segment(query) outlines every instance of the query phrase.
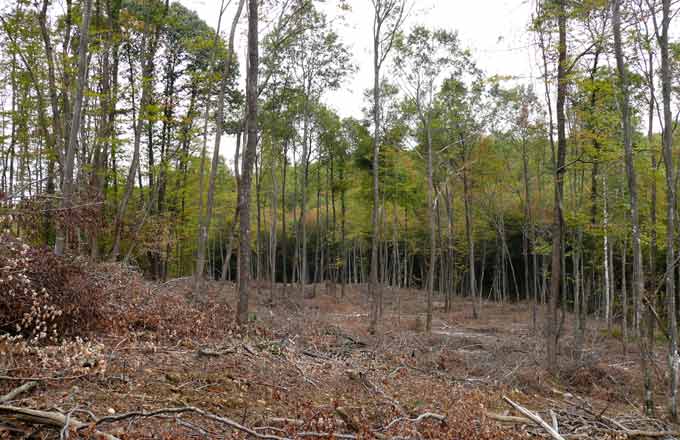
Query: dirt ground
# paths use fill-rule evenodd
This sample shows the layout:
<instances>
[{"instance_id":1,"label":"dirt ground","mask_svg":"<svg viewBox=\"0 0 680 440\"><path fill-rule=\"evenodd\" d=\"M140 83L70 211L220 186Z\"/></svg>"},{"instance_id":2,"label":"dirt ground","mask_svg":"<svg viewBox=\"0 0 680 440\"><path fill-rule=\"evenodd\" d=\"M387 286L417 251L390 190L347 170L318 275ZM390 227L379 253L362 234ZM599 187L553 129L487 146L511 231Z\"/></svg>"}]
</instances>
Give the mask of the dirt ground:
<instances>
[{"instance_id":1,"label":"dirt ground","mask_svg":"<svg viewBox=\"0 0 680 440\"><path fill-rule=\"evenodd\" d=\"M141 316L90 338L99 347L91 356L59 370L37 369L19 356L4 360L3 393L30 379L38 379L39 387L12 401L12 405L59 413L83 422L79 429L58 429L58 425L29 423L21 419L0 428L3 438L96 438L95 430L123 439L241 438L452 439L515 439L549 437L548 431L511 406L511 401L534 412L565 438L673 438L674 426L663 420L665 380L661 345L655 370L657 420L640 415L641 380L636 344L630 340L626 356L620 338L609 336L591 320L586 351L578 362L571 352L570 316L565 316L558 375L550 375L543 369L544 344L539 331L533 330L530 304L482 304L480 319L472 319L472 303L456 299L451 313L443 313L443 304L436 301L432 334L424 334L424 292L386 289L381 329L376 335L367 334L368 302L365 286L347 287L344 297L323 285L315 286L316 296L308 300L297 288L278 285L272 293L264 283L251 302L252 325L240 329L233 324L234 285L211 282L201 298L192 297L190 280L182 279L163 284L141 283L121 286L114 303L123 303L131 288L137 290L136 300L128 305Z\"/></svg>"}]
</instances>

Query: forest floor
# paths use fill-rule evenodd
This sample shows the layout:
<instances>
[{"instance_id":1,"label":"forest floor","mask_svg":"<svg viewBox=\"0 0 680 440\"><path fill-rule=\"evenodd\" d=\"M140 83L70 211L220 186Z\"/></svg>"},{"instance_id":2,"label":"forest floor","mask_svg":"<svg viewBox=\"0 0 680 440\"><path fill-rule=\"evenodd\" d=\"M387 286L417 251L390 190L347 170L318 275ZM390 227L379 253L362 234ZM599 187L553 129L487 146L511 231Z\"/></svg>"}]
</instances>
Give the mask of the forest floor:
<instances>
[{"instance_id":1,"label":"forest floor","mask_svg":"<svg viewBox=\"0 0 680 440\"><path fill-rule=\"evenodd\" d=\"M432 334L423 333L424 292L412 290L385 290L385 309L379 334L367 334L368 302L364 286L347 287L345 297L327 292L326 286L316 286L316 298L308 299L290 285L284 293L280 284L272 294L265 284L251 300L253 322L246 330L233 325L234 285L209 282L205 296L193 299L188 278L160 284L128 279L124 271L111 271L108 282L115 286L110 307L127 307L128 321L90 338L92 348L86 356L78 354L70 366L51 370L49 355L42 359L41 367L18 356L6 361L1 391L9 391L26 380L37 380L36 388L12 400L13 407L39 409L47 413L34 416L14 412L16 421L0 426L0 438L93 438L99 437L113 439L247 438L426 439L617 438L673 438L675 427L662 420L644 418L640 413L641 376L634 342L625 356L620 338L609 337L591 320L586 352L578 362L569 352L572 331L565 326L558 375L548 374L543 368L544 340L532 330L530 304L483 304L480 319L472 319L472 303L456 299L451 313L443 313L443 304L436 301ZM661 346L654 372L658 404L664 404L664 366ZM546 426L528 419L536 414L521 414L525 407L536 412ZM13 412L0 405L0 414ZM60 424L69 424L71 430L60 429Z\"/></svg>"}]
</instances>

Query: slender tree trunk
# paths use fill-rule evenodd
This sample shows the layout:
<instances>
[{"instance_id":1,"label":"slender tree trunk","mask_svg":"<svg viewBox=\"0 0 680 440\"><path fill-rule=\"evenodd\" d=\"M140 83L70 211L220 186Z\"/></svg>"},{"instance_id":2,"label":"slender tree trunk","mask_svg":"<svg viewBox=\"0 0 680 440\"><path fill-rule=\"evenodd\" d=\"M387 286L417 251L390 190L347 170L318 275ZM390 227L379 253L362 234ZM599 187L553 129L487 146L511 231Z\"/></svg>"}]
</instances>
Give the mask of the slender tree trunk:
<instances>
[{"instance_id":1,"label":"slender tree trunk","mask_svg":"<svg viewBox=\"0 0 680 440\"><path fill-rule=\"evenodd\" d=\"M373 47L374 63L373 102L373 121L374 125L373 138L373 153L372 164L373 186L373 204L371 222L372 228L369 291L369 295L371 299L371 316L369 330L372 333L376 333L378 324L380 296L382 296L382 287L378 285L378 251L379 229L378 215L379 207L379 144L380 122L380 50L380 30L379 27L374 30L374 49Z\"/></svg>"},{"instance_id":2,"label":"slender tree trunk","mask_svg":"<svg viewBox=\"0 0 680 440\"><path fill-rule=\"evenodd\" d=\"M660 49L663 110L663 155L666 172L667 215L666 234L667 251L666 256L666 286L667 308L669 339L669 350L668 357L670 373L669 408L670 416L675 422L678 418L677 403L678 373L680 365L680 357L678 353L678 336L674 269L675 261L675 219L676 197L673 151L673 122L671 110L671 73L669 49L669 30L671 18L670 8L671 0L662 0L662 14L661 33L657 28L657 37ZM656 12L653 10L654 18L656 24Z\"/></svg>"},{"instance_id":3,"label":"slender tree trunk","mask_svg":"<svg viewBox=\"0 0 680 440\"><path fill-rule=\"evenodd\" d=\"M611 328L612 322L611 315L612 293L612 286L613 280L610 280L611 271L610 268L610 247L608 231L609 227L608 222L608 197L607 178L606 173L603 176L603 193L604 197L603 204L603 222L604 228L603 245L604 265L603 269L604 285L604 316L608 332L611 333Z\"/></svg>"},{"instance_id":4,"label":"slender tree trunk","mask_svg":"<svg viewBox=\"0 0 680 440\"><path fill-rule=\"evenodd\" d=\"M429 214L430 240L429 273L427 299L426 332L430 333L432 329L432 300L434 284L434 279L436 252L436 240L435 217L434 194L433 171L433 158L432 135L430 116L428 113L427 118L426 125L428 152L427 164L428 180L428 206Z\"/></svg>"},{"instance_id":5,"label":"slender tree trunk","mask_svg":"<svg viewBox=\"0 0 680 440\"><path fill-rule=\"evenodd\" d=\"M205 215L201 218L197 251L195 279L195 284L197 292L202 286L202 282L204 274L205 256L209 230L212 217L216 187L217 172L219 165L219 152L223 130L224 108L224 104L227 85L232 74L235 32L246 0L240 0L230 30L227 56L223 68L221 81L218 95L217 110L215 117L215 140L209 180Z\"/></svg>"},{"instance_id":6,"label":"slender tree trunk","mask_svg":"<svg viewBox=\"0 0 680 440\"><path fill-rule=\"evenodd\" d=\"M272 159L270 168L271 172L272 186L270 226L270 244L269 248L270 268L270 301L274 300L276 277L277 238L277 213L278 191L278 186L275 163L274 159Z\"/></svg>"},{"instance_id":7,"label":"slender tree trunk","mask_svg":"<svg viewBox=\"0 0 680 440\"><path fill-rule=\"evenodd\" d=\"M657 154L656 149L652 147L654 142L653 137L655 99L654 82L654 58L653 53L650 49L648 56L648 76L649 98L648 125L648 147L651 152L652 180L651 184L650 229L650 291L653 295L647 298L644 291L640 290L635 298L636 334L639 338L641 351L641 366L644 377L644 384L643 409L646 416L654 416L653 382L651 367L653 360L653 354L655 339L655 320L651 308L657 305L657 299L656 295L657 285L656 265L657 253L657 186L656 177L658 169ZM644 309L644 313L641 312L641 304L645 296L648 303Z\"/></svg>"},{"instance_id":8,"label":"slender tree trunk","mask_svg":"<svg viewBox=\"0 0 680 440\"><path fill-rule=\"evenodd\" d=\"M561 290L561 261L564 224L562 209L566 150L567 146L565 123L565 107L567 88L567 73L566 69L567 61L567 23L566 0L557 0L557 16L559 36L558 51L557 100L557 121L558 143L554 177L555 181L554 194L554 208L552 246L551 276L549 306L546 315L547 368L553 372L557 367L558 335L557 326L558 322L557 313L558 300Z\"/></svg>"},{"instance_id":9,"label":"slender tree trunk","mask_svg":"<svg viewBox=\"0 0 680 440\"><path fill-rule=\"evenodd\" d=\"M526 292L526 298L531 297L529 279L530 268L529 263L529 232L531 221L529 177L527 146L526 137L523 136L522 141L523 182L524 184L524 223L522 231L522 249L524 272L524 284Z\"/></svg>"},{"instance_id":10,"label":"slender tree trunk","mask_svg":"<svg viewBox=\"0 0 680 440\"><path fill-rule=\"evenodd\" d=\"M282 167L281 213L281 225L282 231L281 242L282 264L282 292L283 296L286 296L287 283L288 279L287 272L288 244L286 210L286 188L287 166L288 143L288 139L285 139L283 144Z\"/></svg>"},{"instance_id":11,"label":"slender tree trunk","mask_svg":"<svg viewBox=\"0 0 680 440\"><path fill-rule=\"evenodd\" d=\"M72 197L74 191L73 184L73 178L75 155L78 139L80 127L83 98L87 80L89 28L92 6L92 0L86 0L84 5L82 22L80 32L80 38L78 52L78 72L76 90L76 94L73 106L72 116L64 166L64 177L62 187L62 199L60 208L63 210L71 209ZM66 247L66 234L65 225L58 225L54 251L56 255L63 255Z\"/></svg>"},{"instance_id":12,"label":"slender tree trunk","mask_svg":"<svg viewBox=\"0 0 680 440\"><path fill-rule=\"evenodd\" d=\"M142 93L139 104L139 109L135 112L135 93L132 54L128 46L128 56L130 67L130 76L134 140L133 141L133 154L129 169L124 192L119 204L114 224L114 240L110 258L115 261L120 254L121 238L124 218L135 184L135 178L139 177L141 190L140 159L140 152L142 123L147 114L147 108L151 92L151 75L153 71L153 60L155 52L155 44L151 43L147 49L148 25L147 20L145 20L143 29L141 46L145 52L142 61Z\"/></svg>"},{"instance_id":13,"label":"slender tree trunk","mask_svg":"<svg viewBox=\"0 0 680 440\"><path fill-rule=\"evenodd\" d=\"M239 286L238 284L239 298L236 317L239 324L245 324L248 320L249 285L251 268L250 263L250 193L252 166L255 156L257 145L257 110L259 53L258 52L258 0L248 0L249 9L248 20L248 59L246 95L247 109L246 127L247 131L247 142L242 161L242 171L240 179L238 203L240 208Z\"/></svg>"},{"instance_id":14,"label":"slender tree trunk","mask_svg":"<svg viewBox=\"0 0 680 440\"><path fill-rule=\"evenodd\" d=\"M465 231L467 244L468 258L469 288L473 306L473 319L479 319L479 313L477 303L477 298L475 272L474 240L472 232L472 221L470 188L468 164L468 159L467 152L464 157L465 162L463 170L464 209L465 213ZM478 299L481 305L481 292ZM464 144L463 148L467 148Z\"/></svg>"}]
</instances>

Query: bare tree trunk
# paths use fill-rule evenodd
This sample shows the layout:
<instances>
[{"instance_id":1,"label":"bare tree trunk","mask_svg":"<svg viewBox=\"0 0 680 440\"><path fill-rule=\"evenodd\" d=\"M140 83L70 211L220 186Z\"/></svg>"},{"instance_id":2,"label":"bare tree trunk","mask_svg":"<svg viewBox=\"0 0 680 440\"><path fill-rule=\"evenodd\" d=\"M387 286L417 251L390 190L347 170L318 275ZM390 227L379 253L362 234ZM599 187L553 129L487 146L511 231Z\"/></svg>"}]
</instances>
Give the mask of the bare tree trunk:
<instances>
[{"instance_id":1,"label":"bare tree trunk","mask_svg":"<svg viewBox=\"0 0 680 440\"><path fill-rule=\"evenodd\" d=\"M258 72L259 59L258 46L258 0L248 0L249 7L248 21L249 25L248 32L248 59L246 96L247 108L246 126L247 130L247 142L242 161L242 171L240 179L238 202L240 209L239 285L239 297L236 320L240 324L245 324L248 320L249 287L251 270L250 263L250 192L252 168L257 146L257 120Z\"/></svg>"},{"instance_id":2,"label":"bare tree trunk","mask_svg":"<svg viewBox=\"0 0 680 440\"><path fill-rule=\"evenodd\" d=\"M529 266L529 233L531 221L531 207L529 181L529 173L527 147L527 141L525 136L523 136L522 141L523 182L524 184L524 223L522 231L522 249L524 272L524 282L527 298L531 297L530 289L529 276L530 271Z\"/></svg>"},{"instance_id":3,"label":"bare tree trunk","mask_svg":"<svg viewBox=\"0 0 680 440\"><path fill-rule=\"evenodd\" d=\"M378 284L378 250L379 228L378 218L379 202L379 141L380 119L380 37L380 27L374 24L374 54L373 113L373 121L374 125L373 140L373 156L372 163L373 185L373 205L371 221L372 227L370 271L369 294L371 301L371 315L369 329L369 333L375 333L377 330L379 314L379 301L378 297L382 295L382 288ZM378 16L378 12L376 9L376 18L375 23L379 23Z\"/></svg>"},{"instance_id":4,"label":"bare tree trunk","mask_svg":"<svg viewBox=\"0 0 680 440\"><path fill-rule=\"evenodd\" d=\"M436 243L435 216L434 195L433 170L432 132L431 127L430 115L428 113L427 118L427 136L428 156L427 160L428 184L428 206L430 234L430 263L428 279L427 304L426 326L425 329L428 334L432 329L432 300L434 285L434 279L436 252Z\"/></svg>"},{"instance_id":5,"label":"bare tree trunk","mask_svg":"<svg viewBox=\"0 0 680 440\"><path fill-rule=\"evenodd\" d=\"M558 48L557 101L557 121L558 143L554 177L555 181L554 194L554 209L552 245L551 277L549 305L546 315L547 368L553 372L557 367L558 335L557 326L558 322L557 313L558 300L561 290L561 260L564 230L564 224L562 208L563 198L565 163L567 144L565 125L565 105L567 89L567 48L566 35L567 23L566 0L558 0L557 5L557 16L559 37Z\"/></svg>"},{"instance_id":6,"label":"bare tree trunk","mask_svg":"<svg viewBox=\"0 0 680 440\"><path fill-rule=\"evenodd\" d=\"M469 288L473 306L473 319L479 319L479 313L477 303L477 298L475 272L474 240L472 233L472 222L471 203L468 163L468 158L466 153L464 159L465 162L463 172L464 207L465 215L465 231L467 244L468 258ZM481 304L481 292L478 298Z\"/></svg>"},{"instance_id":7,"label":"bare tree trunk","mask_svg":"<svg viewBox=\"0 0 680 440\"><path fill-rule=\"evenodd\" d=\"M373 155L372 159L373 173L373 199L372 222L372 234L370 268L369 293L371 300L371 309L369 331L374 334L377 330L383 293L381 286L378 285L378 248L379 232L378 213L380 201L379 196L379 142L381 119L380 73L381 67L392 48L395 37L405 17L406 0L371 0L374 9L373 32L373 71L374 75L373 90ZM392 26L389 26L389 20L393 20Z\"/></svg>"},{"instance_id":8,"label":"bare tree trunk","mask_svg":"<svg viewBox=\"0 0 680 440\"><path fill-rule=\"evenodd\" d=\"M277 239L277 213L278 191L278 184L276 174L275 162L272 155L271 167L272 191L271 201L270 232L269 240L270 240L269 252L270 264L270 298L273 302L275 292L276 274ZM285 205L283 209L285 212Z\"/></svg>"},{"instance_id":9,"label":"bare tree trunk","mask_svg":"<svg viewBox=\"0 0 680 440\"><path fill-rule=\"evenodd\" d=\"M666 172L667 215L666 236L667 247L666 258L666 289L669 338L669 351L668 355L670 375L669 406L670 417L676 422L678 418L677 403L678 375L680 364L680 357L678 353L678 338L676 300L674 269L675 261L675 222L676 196L673 151L673 122L671 110L671 72L669 50L669 30L671 18L670 8L671 0L662 0L662 16L661 31L659 32L656 17L656 12L652 11L658 41L660 49L663 110L663 155Z\"/></svg>"},{"instance_id":10,"label":"bare tree trunk","mask_svg":"<svg viewBox=\"0 0 680 440\"><path fill-rule=\"evenodd\" d=\"M656 291L657 287L656 265L657 251L657 193L656 174L658 170L657 154L656 149L652 147L653 143L654 109L655 102L653 53L650 49L648 56L648 76L649 96L648 133L647 137L651 154L651 161L653 177L651 185L651 192L650 221L651 225L650 238L650 290L653 296L647 298L648 303L643 315L641 311L642 298L646 296L644 290L639 290L635 298L636 334L639 338L641 349L641 366L644 377L644 413L648 416L654 416L653 381L651 367L653 360L653 354L655 339L655 320L650 306L657 305Z\"/></svg>"},{"instance_id":11,"label":"bare tree trunk","mask_svg":"<svg viewBox=\"0 0 680 440\"><path fill-rule=\"evenodd\" d=\"M608 234L609 225L608 224L608 197L607 178L606 173L603 176L603 192L604 196L603 205L603 222L604 228L603 245L604 265L603 269L604 283L604 316L608 332L611 333L611 328L612 322L611 315L612 293L612 285L613 280L610 280L610 246Z\"/></svg>"}]
</instances>

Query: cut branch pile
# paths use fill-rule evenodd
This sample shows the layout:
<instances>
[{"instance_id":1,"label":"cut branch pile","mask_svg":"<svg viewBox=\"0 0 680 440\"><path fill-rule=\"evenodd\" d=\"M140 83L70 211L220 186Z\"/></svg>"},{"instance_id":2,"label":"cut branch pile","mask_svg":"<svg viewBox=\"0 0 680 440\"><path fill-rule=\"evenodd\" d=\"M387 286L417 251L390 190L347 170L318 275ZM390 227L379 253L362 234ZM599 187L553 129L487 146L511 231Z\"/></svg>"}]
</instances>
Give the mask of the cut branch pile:
<instances>
[{"instance_id":1,"label":"cut branch pile","mask_svg":"<svg viewBox=\"0 0 680 440\"><path fill-rule=\"evenodd\" d=\"M622 439L670 439L680 437L680 432L669 428L666 424L659 420L638 416L605 416L606 410L595 411L588 402L570 394L564 394L563 402L551 401L555 407L544 412L544 417L538 412L530 410L507 397L503 396L505 402L523 416L515 416L485 412L486 417L501 423L524 425L535 435L547 436L555 440L611 438ZM533 426L539 429L533 432Z\"/></svg>"}]
</instances>

